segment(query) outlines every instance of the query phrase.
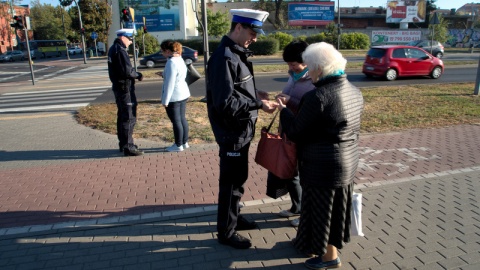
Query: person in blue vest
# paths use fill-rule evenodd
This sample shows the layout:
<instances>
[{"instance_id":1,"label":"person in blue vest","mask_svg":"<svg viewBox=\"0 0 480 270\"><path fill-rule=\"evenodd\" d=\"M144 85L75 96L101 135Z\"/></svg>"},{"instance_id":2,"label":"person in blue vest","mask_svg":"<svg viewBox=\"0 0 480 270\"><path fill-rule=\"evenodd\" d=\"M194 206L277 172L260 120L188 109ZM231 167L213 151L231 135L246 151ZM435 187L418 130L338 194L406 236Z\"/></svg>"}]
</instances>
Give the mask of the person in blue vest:
<instances>
[{"instance_id":1,"label":"person in blue vest","mask_svg":"<svg viewBox=\"0 0 480 270\"><path fill-rule=\"evenodd\" d=\"M112 89L114 93L117 106L117 135L119 142L119 150L126 156L138 156L144 153L134 144L133 135L134 127L136 123L137 103L135 92L135 79L143 81L143 75L137 71L132 67L128 53L128 47L133 43L133 29L121 29L116 31L117 37L108 52L108 67L109 77L112 83Z\"/></svg>"},{"instance_id":2,"label":"person in blue vest","mask_svg":"<svg viewBox=\"0 0 480 270\"><path fill-rule=\"evenodd\" d=\"M208 62L207 77L207 105L209 119L216 141L219 146L220 167L217 224L218 240L221 244L227 245L240 249L247 249L251 247L251 240L237 233L237 231L257 228L256 223L248 220L239 214L240 210L240 200L244 193L244 184L248 177L248 160L250 143L254 135L255 127L259 108L271 114L276 108L276 101L268 101L268 93L256 90L252 63L246 59L253 53L247 49L250 44L256 41L258 33L263 34L262 26L269 14L268 12L248 9L233 9L229 12L233 15L230 32L222 38L220 45L214 52Z\"/></svg>"}]
</instances>

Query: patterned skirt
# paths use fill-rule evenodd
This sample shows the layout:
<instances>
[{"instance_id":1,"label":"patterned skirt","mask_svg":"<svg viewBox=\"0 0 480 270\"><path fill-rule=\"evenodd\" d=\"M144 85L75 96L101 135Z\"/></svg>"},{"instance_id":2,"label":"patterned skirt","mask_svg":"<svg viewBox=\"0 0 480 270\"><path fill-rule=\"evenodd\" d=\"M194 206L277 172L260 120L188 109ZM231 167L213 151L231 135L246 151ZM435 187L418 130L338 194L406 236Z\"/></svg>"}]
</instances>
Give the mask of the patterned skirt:
<instances>
[{"instance_id":1,"label":"patterned skirt","mask_svg":"<svg viewBox=\"0 0 480 270\"><path fill-rule=\"evenodd\" d=\"M345 243L350 242L351 215L352 199L354 185L353 183L345 187L335 188L325 188L308 185L302 185L303 194L302 195L302 205L300 218L300 222L294 244L297 249L306 254L314 254L322 257L326 252L326 248L328 244L335 246L337 249L341 249Z\"/></svg>"}]
</instances>

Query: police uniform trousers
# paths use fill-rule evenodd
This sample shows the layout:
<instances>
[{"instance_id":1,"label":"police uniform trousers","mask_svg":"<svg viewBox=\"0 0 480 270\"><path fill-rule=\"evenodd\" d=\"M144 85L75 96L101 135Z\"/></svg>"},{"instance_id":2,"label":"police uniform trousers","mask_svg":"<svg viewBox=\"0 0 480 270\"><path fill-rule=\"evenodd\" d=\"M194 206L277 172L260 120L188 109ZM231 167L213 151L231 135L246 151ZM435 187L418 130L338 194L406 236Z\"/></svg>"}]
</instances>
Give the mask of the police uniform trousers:
<instances>
[{"instance_id":1,"label":"police uniform trousers","mask_svg":"<svg viewBox=\"0 0 480 270\"><path fill-rule=\"evenodd\" d=\"M240 210L239 204L244 192L244 184L248 177L248 159L250 143L239 149L235 150L234 145L219 145L220 169L218 202L217 229L219 235L227 238L231 237L234 232L237 225L237 221Z\"/></svg>"},{"instance_id":2,"label":"police uniform trousers","mask_svg":"<svg viewBox=\"0 0 480 270\"><path fill-rule=\"evenodd\" d=\"M114 84L112 87L115 97L117 108L117 135L119 142L119 147L122 148L134 149L133 133L134 127L136 123L137 107L137 101L135 93L134 84L130 87L129 91L124 91L124 86Z\"/></svg>"}]
</instances>

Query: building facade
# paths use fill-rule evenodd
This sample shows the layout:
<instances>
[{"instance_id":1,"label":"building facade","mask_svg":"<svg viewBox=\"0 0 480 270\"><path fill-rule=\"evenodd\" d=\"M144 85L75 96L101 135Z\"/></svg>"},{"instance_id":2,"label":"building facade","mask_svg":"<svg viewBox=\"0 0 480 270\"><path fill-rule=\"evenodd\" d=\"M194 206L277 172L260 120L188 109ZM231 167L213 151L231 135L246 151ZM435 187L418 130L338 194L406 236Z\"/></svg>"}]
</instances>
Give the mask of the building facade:
<instances>
[{"instance_id":1,"label":"building facade","mask_svg":"<svg viewBox=\"0 0 480 270\"><path fill-rule=\"evenodd\" d=\"M0 54L14 49L18 42L25 41L25 31L21 30L17 30L13 29L10 25L13 21L13 16L21 16L25 19L25 16L29 16L30 12L28 5L12 6L8 3L4 2L0 2ZM33 33L29 32L29 37L31 37Z\"/></svg>"}]
</instances>

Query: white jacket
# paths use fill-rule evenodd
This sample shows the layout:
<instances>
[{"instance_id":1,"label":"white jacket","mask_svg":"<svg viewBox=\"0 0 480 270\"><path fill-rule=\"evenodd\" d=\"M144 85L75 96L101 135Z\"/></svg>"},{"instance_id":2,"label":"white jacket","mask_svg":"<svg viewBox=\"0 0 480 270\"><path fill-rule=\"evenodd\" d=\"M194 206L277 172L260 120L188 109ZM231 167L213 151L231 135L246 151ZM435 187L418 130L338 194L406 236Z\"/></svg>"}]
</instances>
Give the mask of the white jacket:
<instances>
[{"instance_id":1,"label":"white jacket","mask_svg":"<svg viewBox=\"0 0 480 270\"><path fill-rule=\"evenodd\" d=\"M167 105L171 102L175 102L184 100L190 97L190 92L187 84L185 80L187 71L186 65L182 57L170 57L167 61L163 74L164 82L162 88L162 96L161 100L163 105Z\"/></svg>"}]
</instances>

